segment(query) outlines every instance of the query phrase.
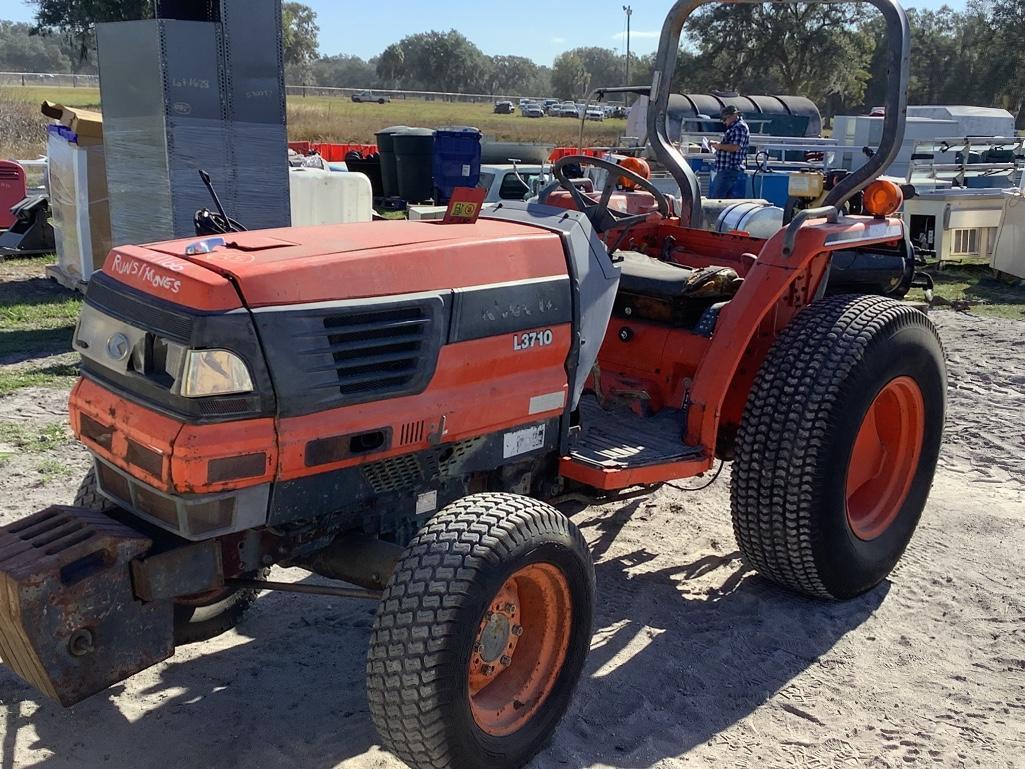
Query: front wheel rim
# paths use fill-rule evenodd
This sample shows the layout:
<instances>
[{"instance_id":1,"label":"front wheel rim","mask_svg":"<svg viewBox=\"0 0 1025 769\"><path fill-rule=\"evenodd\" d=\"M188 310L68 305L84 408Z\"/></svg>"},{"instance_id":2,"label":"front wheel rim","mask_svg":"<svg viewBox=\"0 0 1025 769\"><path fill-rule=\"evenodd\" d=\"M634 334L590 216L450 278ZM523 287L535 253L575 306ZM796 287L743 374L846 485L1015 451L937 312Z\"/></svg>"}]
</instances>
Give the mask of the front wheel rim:
<instances>
[{"instance_id":1,"label":"front wheel rim","mask_svg":"<svg viewBox=\"0 0 1025 769\"><path fill-rule=\"evenodd\" d=\"M885 533L897 518L906 500L919 465L925 434L925 400L917 382L909 376L901 376L892 380L883 387L868 407L854 442L846 476L846 510L848 525L855 536L864 541L871 541Z\"/></svg>"},{"instance_id":2,"label":"front wheel rim","mask_svg":"<svg viewBox=\"0 0 1025 769\"><path fill-rule=\"evenodd\" d=\"M468 670L469 698L473 719L481 730L492 736L506 736L519 730L534 717L553 691L566 659L573 621L570 589L566 578L560 569L549 563L535 563L519 569L505 581L482 616L475 639Z\"/></svg>"}]
</instances>

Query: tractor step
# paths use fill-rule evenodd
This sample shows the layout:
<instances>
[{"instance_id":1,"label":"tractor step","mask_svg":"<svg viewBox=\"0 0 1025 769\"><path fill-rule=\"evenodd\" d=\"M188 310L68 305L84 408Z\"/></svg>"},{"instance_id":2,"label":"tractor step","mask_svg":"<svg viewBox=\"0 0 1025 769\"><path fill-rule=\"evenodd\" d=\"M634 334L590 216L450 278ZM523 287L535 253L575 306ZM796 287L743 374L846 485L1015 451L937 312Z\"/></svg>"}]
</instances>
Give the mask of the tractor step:
<instances>
[{"instance_id":1,"label":"tractor step","mask_svg":"<svg viewBox=\"0 0 1025 769\"><path fill-rule=\"evenodd\" d=\"M598 468L610 470L633 468L672 463L703 457L704 448L685 445L682 441L684 420L681 410L665 409L650 417L641 417L628 409L604 410L593 396L586 396L580 400L581 435L570 452L571 460Z\"/></svg>"}]
</instances>

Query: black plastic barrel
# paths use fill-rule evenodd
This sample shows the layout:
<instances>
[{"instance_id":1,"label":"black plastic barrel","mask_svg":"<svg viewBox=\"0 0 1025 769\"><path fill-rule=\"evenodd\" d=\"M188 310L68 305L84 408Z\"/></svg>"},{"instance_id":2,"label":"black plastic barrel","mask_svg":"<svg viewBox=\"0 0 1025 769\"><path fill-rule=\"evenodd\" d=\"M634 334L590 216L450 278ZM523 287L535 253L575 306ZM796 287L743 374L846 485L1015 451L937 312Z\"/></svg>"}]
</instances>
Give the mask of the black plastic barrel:
<instances>
[{"instance_id":1,"label":"black plastic barrel","mask_svg":"<svg viewBox=\"0 0 1025 769\"><path fill-rule=\"evenodd\" d=\"M371 184L372 194L375 198L384 196L380 154L374 154L367 158L360 157L358 153L349 153L346 157L345 162L349 171L363 174L367 176Z\"/></svg>"},{"instance_id":2,"label":"black plastic barrel","mask_svg":"<svg viewBox=\"0 0 1025 769\"><path fill-rule=\"evenodd\" d=\"M432 199L434 190L432 172L434 148L434 130L422 128L409 128L392 134L392 142L395 158L398 189L398 195L408 202L417 203Z\"/></svg>"},{"instance_id":3,"label":"black plastic barrel","mask_svg":"<svg viewBox=\"0 0 1025 769\"><path fill-rule=\"evenodd\" d=\"M394 197L399 195L395 158L393 146L393 137L396 132L408 130L409 126L391 126L375 133L380 159L382 189L384 197Z\"/></svg>"}]
</instances>

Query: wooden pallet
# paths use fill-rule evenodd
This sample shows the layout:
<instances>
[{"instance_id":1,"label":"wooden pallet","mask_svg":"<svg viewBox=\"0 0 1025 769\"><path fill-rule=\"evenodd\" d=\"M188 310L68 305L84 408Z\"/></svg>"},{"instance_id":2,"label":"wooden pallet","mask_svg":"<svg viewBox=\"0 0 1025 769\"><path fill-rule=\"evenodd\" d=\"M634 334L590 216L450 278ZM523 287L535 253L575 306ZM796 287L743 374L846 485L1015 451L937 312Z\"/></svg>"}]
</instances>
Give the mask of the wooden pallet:
<instances>
[{"instance_id":1,"label":"wooden pallet","mask_svg":"<svg viewBox=\"0 0 1025 769\"><path fill-rule=\"evenodd\" d=\"M66 288L84 293L87 285L87 281L83 281L80 277L69 273L58 263L53 265L48 265L45 269L46 276Z\"/></svg>"}]
</instances>

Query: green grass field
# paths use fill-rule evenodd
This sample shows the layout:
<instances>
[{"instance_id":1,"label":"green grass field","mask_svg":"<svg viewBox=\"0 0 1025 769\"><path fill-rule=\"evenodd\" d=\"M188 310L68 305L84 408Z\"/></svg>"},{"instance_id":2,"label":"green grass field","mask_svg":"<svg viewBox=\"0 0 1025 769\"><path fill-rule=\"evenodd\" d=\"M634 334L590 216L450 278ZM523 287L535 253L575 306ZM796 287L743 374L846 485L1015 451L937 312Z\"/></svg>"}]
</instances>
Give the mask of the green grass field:
<instances>
[{"instance_id":1,"label":"green grass field","mask_svg":"<svg viewBox=\"0 0 1025 769\"><path fill-rule=\"evenodd\" d=\"M72 337L81 304L81 295L63 288L44 276L45 267L55 261L53 256L0 260L0 395L28 386L68 387L78 373L70 354Z\"/></svg>"},{"instance_id":2,"label":"green grass field","mask_svg":"<svg viewBox=\"0 0 1025 769\"><path fill-rule=\"evenodd\" d=\"M1025 286L1009 284L992 276L990 269L986 266L978 266L947 268L943 270L929 270L935 282L936 305L968 310L979 315L1025 321ZM913 291L909 299L921 298L919 291Z\"/></svg>"},{"instance_id":3,"label":"green grass field","mask_svg":"<svg viewBox=\"0 0 1025 769\"><path fill-rule=\"evenodd\" d=\"M491 104L473 104L441 101L399 100L384 104L354 104L348 97L290 96L287 104L290 139L347 143L374 143L374 132L391 125L406 125L433 128L448 126L473 126L479 128L487 138L502 141L541 142L562 146L575 145L579 138L580 122L574 119L549 117L534 119L513 115L495 115ZM49 121L37 111L43 99L70 106L93 109L100 109L99 90L90 88L28 87L4 87L2 94L6 101L16 103L23 119L35 120L39 127L38 147L24 136L16 143L0 135L0 156L26 157L42 151L45 141L43 127ZM626 120L608 120L603 122L588 122L585 127L584 140L586 144L600 145L613 144L626 130Z\"/></svg>"}]
</instances>

